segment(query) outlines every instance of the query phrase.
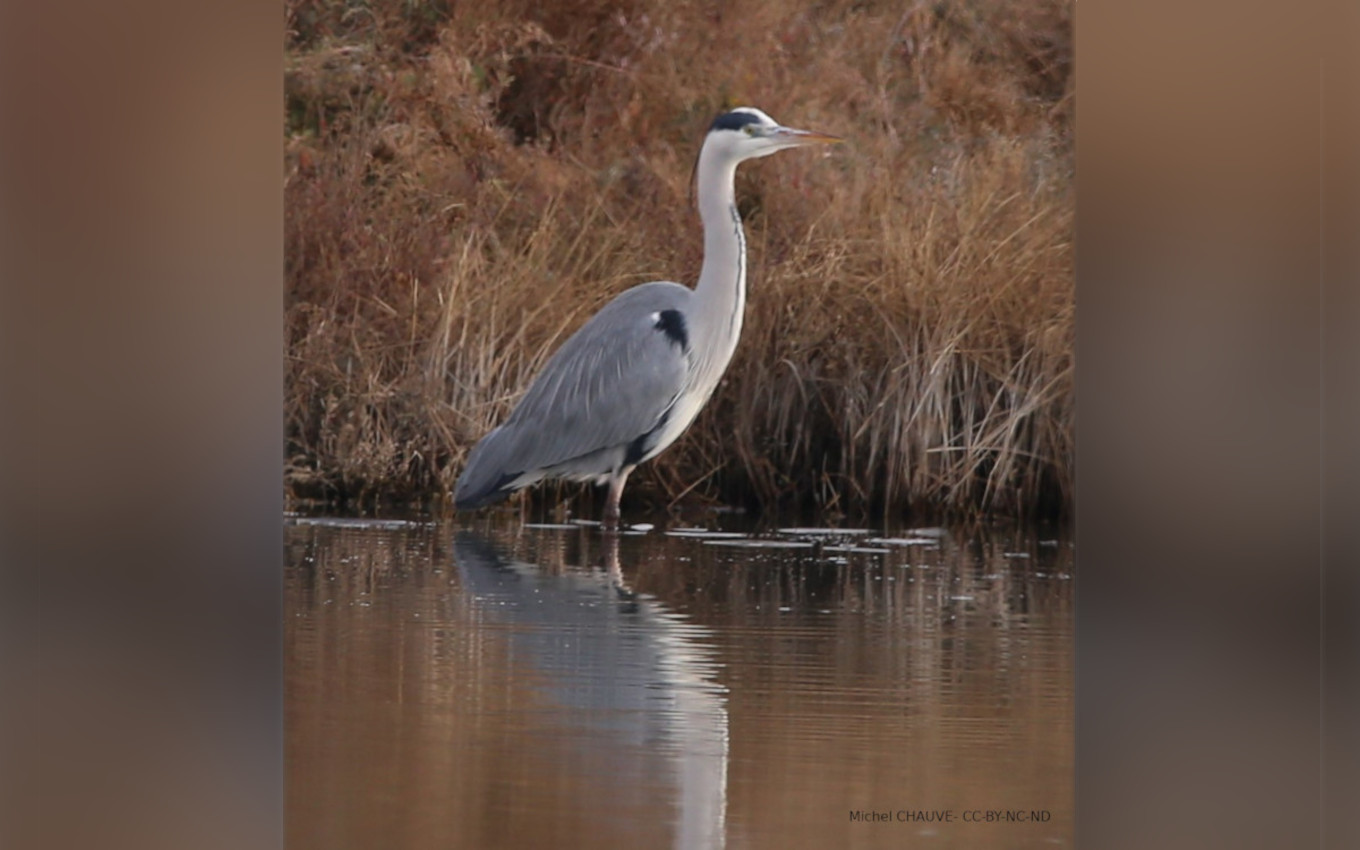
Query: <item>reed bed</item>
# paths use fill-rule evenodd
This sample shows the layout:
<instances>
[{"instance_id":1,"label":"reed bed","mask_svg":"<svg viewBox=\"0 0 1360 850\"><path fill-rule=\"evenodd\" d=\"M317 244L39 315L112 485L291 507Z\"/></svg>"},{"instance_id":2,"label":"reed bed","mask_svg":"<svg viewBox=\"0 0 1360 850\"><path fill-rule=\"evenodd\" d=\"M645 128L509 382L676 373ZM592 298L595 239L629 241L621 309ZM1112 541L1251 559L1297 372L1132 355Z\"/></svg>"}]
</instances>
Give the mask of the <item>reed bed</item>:
<instances>
[{"instance_id":1,"label":"reed bed","mask_svg":"<svg viewBox=\"0 0 1360 850\"><path fill-rule=\"evenodd\" d=\"M610 298L631 285L658 278L694 283L703 241L688 182L701 137L713 115L734 105L758 105L783 122L842 135L848 143L823 155L797 151L743 166L737 188L750 245L750 287L744 335L723 386L679 443L634 474L626 499L670 504L703 501L848 512L1052 515L1069 511L1073 493L1073 199L1071 6L1057 0L902 3L741 0L720 4L667 0L449 3L289 1L286 84L287 490L292 498L356 502L425 500L447 494L474 442L501 419L556 347Z\"/></svg>"}]
</instances>

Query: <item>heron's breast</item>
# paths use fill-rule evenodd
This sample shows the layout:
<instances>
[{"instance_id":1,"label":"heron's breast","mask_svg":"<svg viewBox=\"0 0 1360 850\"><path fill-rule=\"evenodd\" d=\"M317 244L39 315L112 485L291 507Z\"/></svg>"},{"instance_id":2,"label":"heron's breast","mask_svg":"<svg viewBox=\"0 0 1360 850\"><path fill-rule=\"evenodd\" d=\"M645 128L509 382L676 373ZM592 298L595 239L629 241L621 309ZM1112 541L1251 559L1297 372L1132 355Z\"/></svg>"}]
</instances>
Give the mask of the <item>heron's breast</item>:
<instances>
[{"instance_id":1,"label":"heron's breast","mask_svg":"<svg viewBox=\"0 0 1360 850\"><path fill-rule=\"evenodd\" d=\"M705 369L700 366L696 369L692 380L681 393L671 408L664 426L658 434L654 449L648 456L654 456L681 436L693 422L710 399L726 366L725 360L731 358L724 358L724 362L719 364L708 363L709 369Z\"/></svg>"},{"instance_id":2,"label":"heron's breast","mask_svg":"<svg viewBox=\"0 0 1360 850\"><path fill-rule=\"evenodd\" d=\"M701 397L697 394L686 394L676 401L663 427L658 433L652 448L645 459L649 459L662 451L680 437L692 423L706 402L710 392Z\"/></svg>"}]
</instances>

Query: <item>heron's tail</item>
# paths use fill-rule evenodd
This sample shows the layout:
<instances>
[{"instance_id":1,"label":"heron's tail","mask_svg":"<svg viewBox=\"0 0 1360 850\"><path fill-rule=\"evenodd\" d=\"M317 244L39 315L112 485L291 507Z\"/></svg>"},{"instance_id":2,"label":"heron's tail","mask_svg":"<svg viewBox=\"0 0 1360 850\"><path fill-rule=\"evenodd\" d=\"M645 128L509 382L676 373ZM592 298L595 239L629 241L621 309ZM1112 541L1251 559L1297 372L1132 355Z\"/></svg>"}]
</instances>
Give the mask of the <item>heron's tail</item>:
<instances>
[{"instance_id":1,"label":"heron's tail","mask_svg":"<svg viewBox=\"0 0 1360 850\"><path fill-rule=\"evenodd\" d=\"M523 477L523 471L508 471L506 460L513 441L503 427L498 427L486 435L471 451L466 465L455 486L454 499L456 510L469 510L499 502L520 487L514 482Z\"/></svg>"}]
</instances>

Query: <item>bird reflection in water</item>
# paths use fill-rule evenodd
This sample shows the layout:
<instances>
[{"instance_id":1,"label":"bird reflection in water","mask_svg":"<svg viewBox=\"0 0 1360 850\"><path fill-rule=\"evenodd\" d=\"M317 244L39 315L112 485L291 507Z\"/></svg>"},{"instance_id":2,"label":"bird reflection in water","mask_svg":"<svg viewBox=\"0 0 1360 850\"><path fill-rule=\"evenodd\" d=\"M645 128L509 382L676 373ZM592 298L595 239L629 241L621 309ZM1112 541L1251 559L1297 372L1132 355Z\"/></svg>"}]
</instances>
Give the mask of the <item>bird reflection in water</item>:
<instances>
[{"instance_id":1,"label":"bird reflection in water","mask_svg":"<svg viewBox=\"0 0 1360 850\"><path fill-rule=\"evenodd\" d=\"M505 627L518 672L534 681L560 721L586 736L603 735L608 747L590 747L570 769L584 766L592 775L580 787L604 776L620 795L652 795L661 786L674 803L674 848L719 848L725 845L726 788L729 744L725 689L716 683L708 630L666 609L658 600L629 588L620 565L618 536L603 535L600 568L549 569L506 556L488 538L463 530L455 538L455 556L462 580L485 617ZM582 800L582 807L598 806L599 800ZM646 806L655 802L638 798L632 802Z\"/></svg>"}]
</instances>

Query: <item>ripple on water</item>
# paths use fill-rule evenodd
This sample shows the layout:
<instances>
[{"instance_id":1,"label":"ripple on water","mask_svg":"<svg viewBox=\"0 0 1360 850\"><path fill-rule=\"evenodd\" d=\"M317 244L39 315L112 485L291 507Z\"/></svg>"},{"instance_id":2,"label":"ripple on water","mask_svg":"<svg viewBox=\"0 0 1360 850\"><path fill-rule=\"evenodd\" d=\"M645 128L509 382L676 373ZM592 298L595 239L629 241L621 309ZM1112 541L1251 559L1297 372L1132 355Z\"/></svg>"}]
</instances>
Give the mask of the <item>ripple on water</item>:
<instances>
[{"instance_id":1,"label":"ripple on water","mask_svg":"<svg viewBox=\"0 0 1360 850\"><path fill-rule=\"evenodd\" d=\"M898 538L871 538L864 542L881 546L886 546L907 547L911 546L928 547L939 547L939 540L935 538L916 537Z\"/></svg>"},{"instance_id":2,"label":"ripple on water","mask_svg":"<svg viewBox=\"0 0 1360 850\"><path fill-rule=\"evenodd\" d=\"M333 528L349 528L369 530L391 530L420 527L432 527L436 524L431 521L422 521L391 519L322 517L310 517L293 516L285 518L288 524L302 526L315 526Z\"/></svg>"},{"instance_id":3,"label":"ripple on water","mask_svg":"<svg viewBox=\"0 0 1360 850\"><path fill-rule=\"evenodd\" d=\"M884 548L846 545L841 546L828 546L823 548L823 552L848 553L873 554L888 554L892 550Z\"/></svg>"},{"instance_id":4,"label":"ripple on water","mask_svg":"<svg viewBox=\"0 0 1360 850\"><path fill-rule=\"evenodd\" d=\"M811 548L815 545L809 541L782 540L762 538L748 538L746 539L707 539L702 542L706 545L749 548L784 549L794 549Z\"/></svg>"}]
</instances>

